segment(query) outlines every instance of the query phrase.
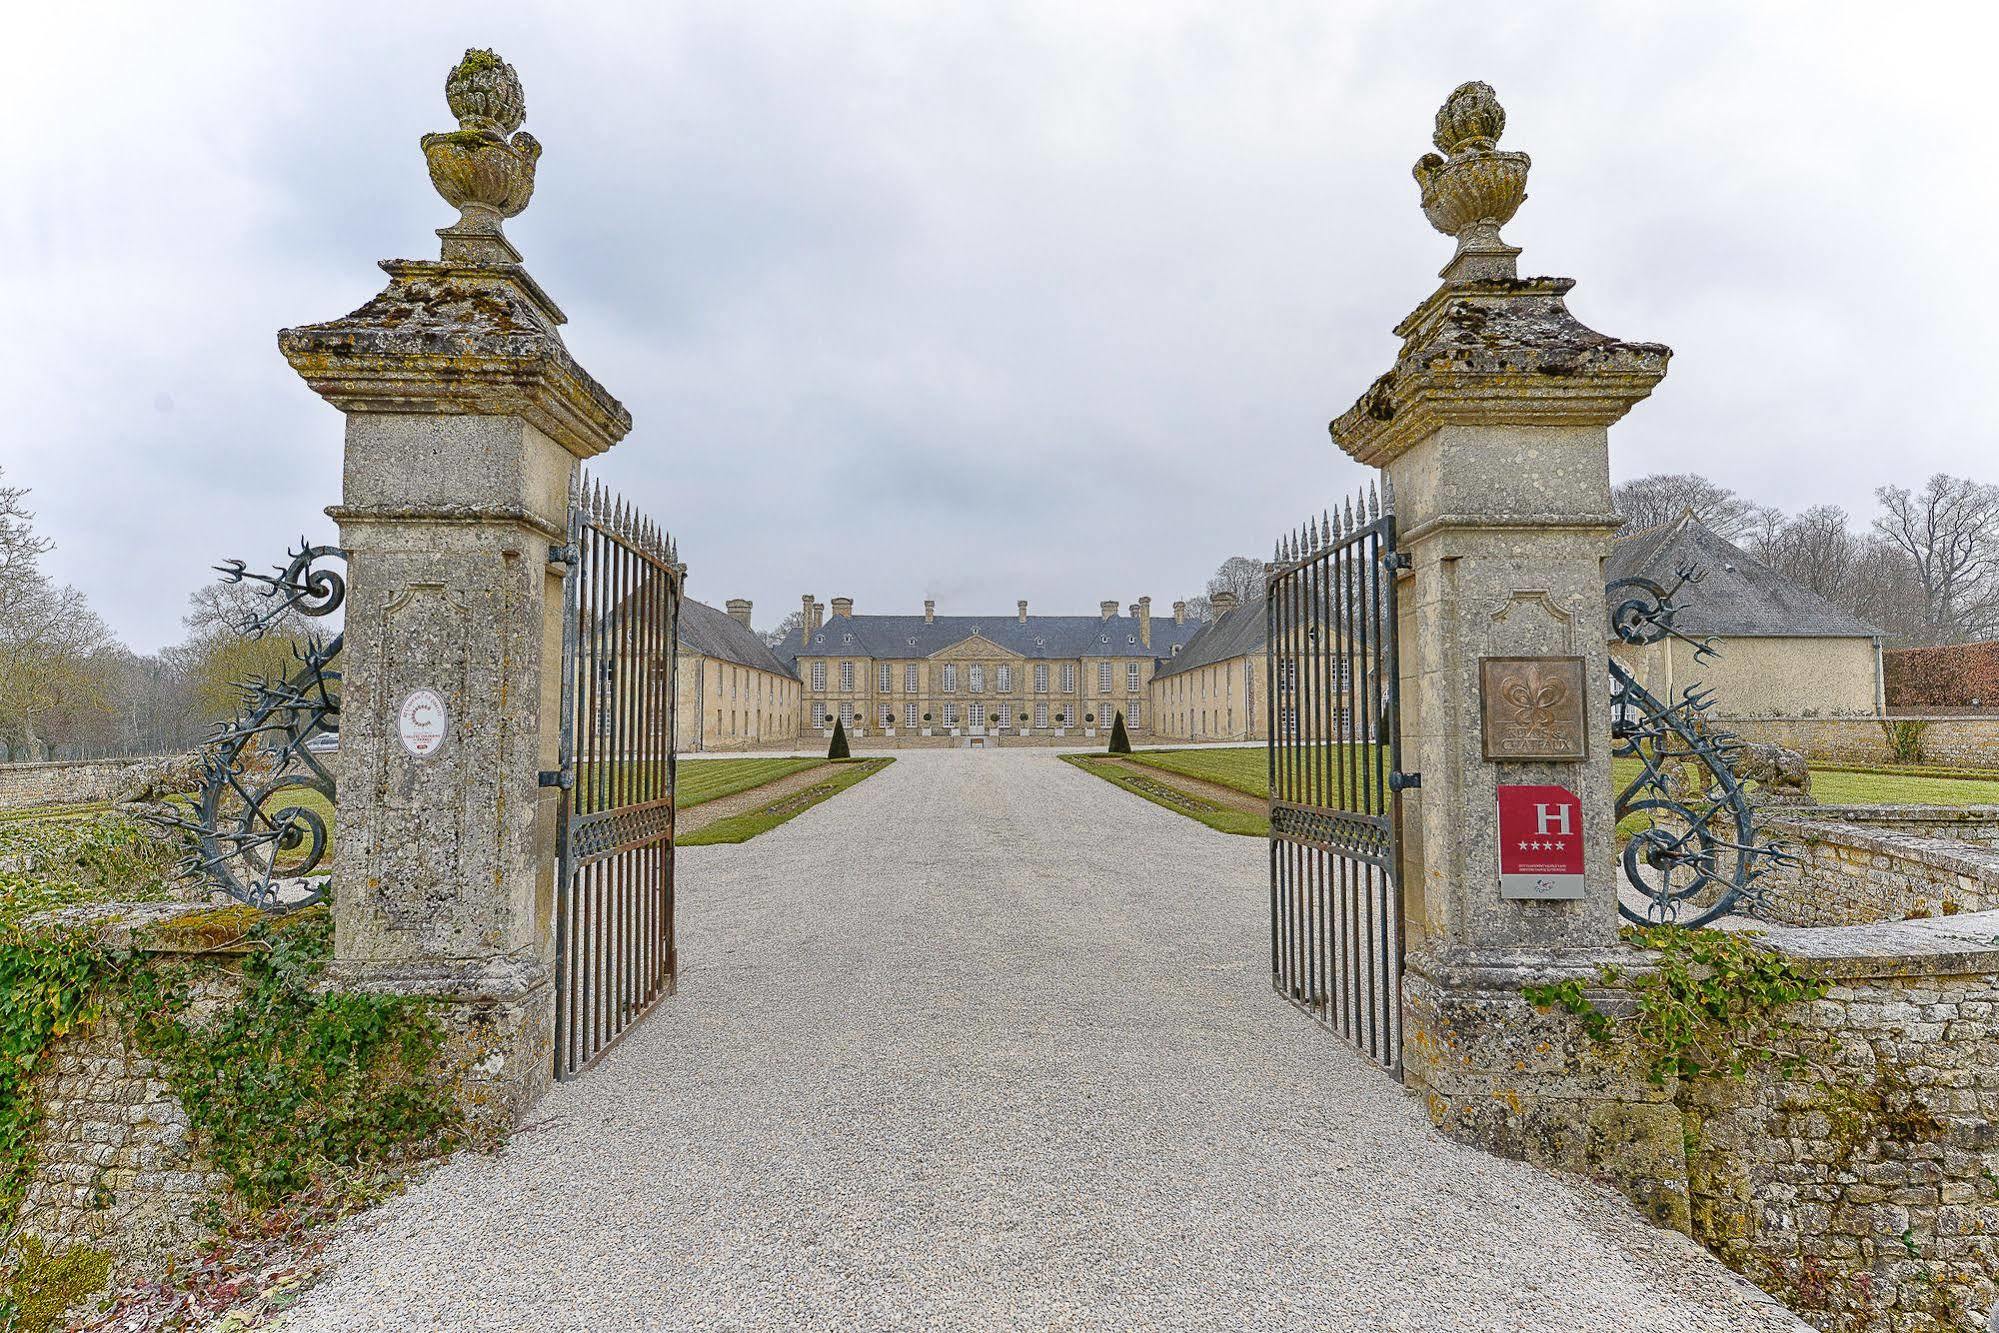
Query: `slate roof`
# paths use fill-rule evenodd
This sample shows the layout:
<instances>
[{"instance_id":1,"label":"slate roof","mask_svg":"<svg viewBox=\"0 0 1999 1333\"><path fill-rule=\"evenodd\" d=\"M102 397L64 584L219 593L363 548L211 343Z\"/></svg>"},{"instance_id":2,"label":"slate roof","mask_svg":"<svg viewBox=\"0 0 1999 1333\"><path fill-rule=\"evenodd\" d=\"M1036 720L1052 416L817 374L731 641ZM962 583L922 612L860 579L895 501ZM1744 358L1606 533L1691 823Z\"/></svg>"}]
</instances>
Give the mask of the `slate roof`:
<instances>
[{"instance_id":1,"label":"slate roof","mask_svg":"<svg viewBox=\"0 0 1999 1333\"><path fill-rule=\"evenodd\" d=\"M779 659L759 636L724 611L691 599L684 599L681 606L679 627L681 650L764 671L797 678L787 659Z\"/></svg>"},{"instance_id":2,"label":"slate roof","mask_svg":"<svg viewBox=\"0 0 1999 1333\"><path fill-rule=\"evenodd\" d=\"M1203 625L1179 653L1162 661L1152 678L1161 679L1259 651L1264 647L1267 640L1266 603L1262 598L1242 605Z\"/></svg>"},{"instance_id":3,"label":"slate roof","mask_svg":"<svg viewBox=\"0 0 1999 1333\"><path fill-rule=\"evenodd\" d=\"M777 649L777 655L789 664L801 656L862 656L900 659L929 657L976 634L1028 660L1094 657L1170 657L1175 644L1186 644L1203 627L1197 622L1176 625L1169 615L1151 617L1151 645L1143 643L1136 618L1125 615L1111 617L1030 615L1024 625L1013 612L987 616L939 616L927 623L922 615L887 615L827 616L807 649L794 629Z\"/></svg>"},{"instance_id":4,"label":"slate roof","mask_svg":"<svg viewBox=\"0 0 1999 1333\"><path fill-rule=\"evenodd\" d=\"M1628 535L1615 541L1605 567L1606 581L1643 576L1670 588L1682 567L1699 566L1706 577L1681 592L1675 628L1686 634L1726 637L1874 637L1881 631L1789 579L1713 532L1689 510L1674 522Z\"/></svg>"}]
</instances>

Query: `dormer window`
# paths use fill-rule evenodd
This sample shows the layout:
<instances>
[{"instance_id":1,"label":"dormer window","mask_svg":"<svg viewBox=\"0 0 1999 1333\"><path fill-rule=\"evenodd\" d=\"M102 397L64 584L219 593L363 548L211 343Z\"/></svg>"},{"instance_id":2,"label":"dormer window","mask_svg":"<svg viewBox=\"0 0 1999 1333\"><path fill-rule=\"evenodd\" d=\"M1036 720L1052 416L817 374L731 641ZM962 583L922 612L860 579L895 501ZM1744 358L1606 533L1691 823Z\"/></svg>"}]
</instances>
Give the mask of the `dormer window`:
<instances>
[{"instance_id":1,"label":"dormer window","mask_svg":"<svg viewBox=\"0 0 1999 1333\"><path fill-rule=\"evenodd\" d=\"M916 637L911 636L906 639L908 646L914 647L916 644Z\"/></svg>"},{"instance_id":2,"label":"dormer window","mask_svg":"<svg viewBox=\"0 0 1999 1333\"><path fill-rule=\"evenodd\" d=\"M1137 640L1136 635L1128 635L1127 640L1128 644L1136 644Z\"/></svg>"},{"instance_id":3,"label":"dormer window","mask_svg":"<svg viewBox=\"0 0 1999 1333\"><path fill-rule=\"evenodd\" d=\"M1109 644L1110 640L1108 635L1102 635L1100 638L1100 642L1104 644Z\"/></svg>"},{"instance_id":4,"label":"dormer window","mask_svg":"<svg viewBox=\"0 0 1999 1333\"><path fill-rule=\"evenodd\" d=\"M850 633L845 633L842 637L843 645L851 645L853 641L853 635Z\"/></svg>"}]
</instances>

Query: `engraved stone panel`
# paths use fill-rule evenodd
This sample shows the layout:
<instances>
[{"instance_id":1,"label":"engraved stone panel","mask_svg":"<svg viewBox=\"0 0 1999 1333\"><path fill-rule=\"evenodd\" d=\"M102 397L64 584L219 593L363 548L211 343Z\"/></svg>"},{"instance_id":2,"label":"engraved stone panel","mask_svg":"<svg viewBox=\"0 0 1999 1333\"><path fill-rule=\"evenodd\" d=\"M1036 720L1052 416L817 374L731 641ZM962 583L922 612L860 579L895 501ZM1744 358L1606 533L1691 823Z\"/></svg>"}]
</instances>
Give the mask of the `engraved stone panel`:
<instances>
[{"instance_id":1,"label":"engraved stone panel","mask_svg":"<svg viewBox=\"0 0 1999 1333\"><path fill-rule=\"evenodd\" d=\"M1483 756L1488 761L1520 761L1583 760L1588 756L1583 657L1489 657L1480 659L1480 710L1483 727Z\"/></svg>"}]
</instances>

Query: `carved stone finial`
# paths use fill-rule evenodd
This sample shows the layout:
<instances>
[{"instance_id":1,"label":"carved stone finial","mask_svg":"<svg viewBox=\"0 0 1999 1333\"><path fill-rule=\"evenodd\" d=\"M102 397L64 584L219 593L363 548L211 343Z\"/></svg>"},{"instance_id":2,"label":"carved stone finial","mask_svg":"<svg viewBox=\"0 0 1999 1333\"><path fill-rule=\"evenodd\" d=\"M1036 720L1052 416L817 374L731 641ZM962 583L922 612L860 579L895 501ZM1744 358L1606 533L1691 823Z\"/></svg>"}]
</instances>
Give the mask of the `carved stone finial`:
<instances>
[{"instance_id":1,"label":"carved stone finial","mask_svg":"<svg viewBox=\"0 0 1999 1333\"><path fill-rule=\"evenodd\" d=\"M503 236L501 222L522 212L533 193L535 166L543 148L532 135L519 129L525 115L524 93L515 70L490 50L469 49L448 75L445 87L447 103L459 123L458 131L426 134L421 141L433 185L447 202L461 210L456 225L440 230L445 261L473 263L518 262L521 256Z\"/></svg>"},{"instance_id":2,"label":"carved stone finial","mask_svg":"<svg viewBox=\"0 0 1999 1333\"><path fill-rule=\"evenodd\" d=\"M1515 278L1518 249L1502 241L1498 229L1512 218L1526 197L1525 186L1531 160L1526 153L1500 151L1495 146L1506 125L1505 113L1490 85L1473 80L1457 87L1437 112L1433 142L1444 155L1428 152L1414 165L1425 215L1437 230L1458 240L1456 254L1440 275L1448 281L1476 281Z\"/></svg>"}]
</instances>

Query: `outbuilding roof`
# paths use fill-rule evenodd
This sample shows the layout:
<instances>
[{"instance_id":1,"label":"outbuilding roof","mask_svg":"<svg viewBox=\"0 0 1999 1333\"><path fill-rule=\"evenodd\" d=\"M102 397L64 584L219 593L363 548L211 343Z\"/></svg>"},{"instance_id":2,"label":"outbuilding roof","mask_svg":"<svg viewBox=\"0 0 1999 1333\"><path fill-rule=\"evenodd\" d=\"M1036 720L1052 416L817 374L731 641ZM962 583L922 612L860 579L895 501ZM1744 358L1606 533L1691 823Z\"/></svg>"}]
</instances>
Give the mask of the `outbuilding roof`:
<instances>
[{"instance_id":1,"label":"outbuilding roof","mask_svg":"<svg viewBox=\"0 0 1999 1333\"><path fill-rule=\"evenodd\" d=\"M797 678L788 661L773 652L760 636L724 611L692 599L685 599L680 607L680 650L764 671Z\"/></svg>"},{"instance_id":2,"label":"outbuilding roof","mask_svg":"<svg viewBox=\"0 0 1999 1333\"><path fill-rule=\"evenodd\" d=\"M1605 568L1607 581L1641 576L1671 588L1682 568L1699 568L1705 575L1674 599L1680 609L1674 627L1691 636L1746 637L1874 637L1880 631L1775 570L1717 534L1688 510L1674 522L1623 536L1614 543Z\"/></svg>"},{"instance_id":3,"label":"outbuilding roof","mask_svg":"<svg viewBox=\"0 0 1999 1333\"><path fill-rule=\"evenodd\" d=\"M1266 602L1260 598L1235 608L1204 624L1179 653L1163 660L1154 674L1154 679L1164 678L1215 664L1262 650L1267 640Z\"/></svg>"},{"instance_id":4,"label":"outbuilding roof","mask_svg":"<svg viewBox=\"0 0 1999 1333\"><path fill-rule=\"evenodd\" d=\"M1109 617L1093 616L1029 615L1023 623L1017 614L975 616L869 615L830 615L815 631L809 644L804 644L795 628L777 649L777 656L791 663L801 656L865 656L880 659L926 658L977 636L1025 659L1097 657L1166 657L1196 636L1200 623L1175 624L1171 617L1151 617L1149 646L1145 643L1138 620L1127 615Z\"/></svg>"}]
</instances>

